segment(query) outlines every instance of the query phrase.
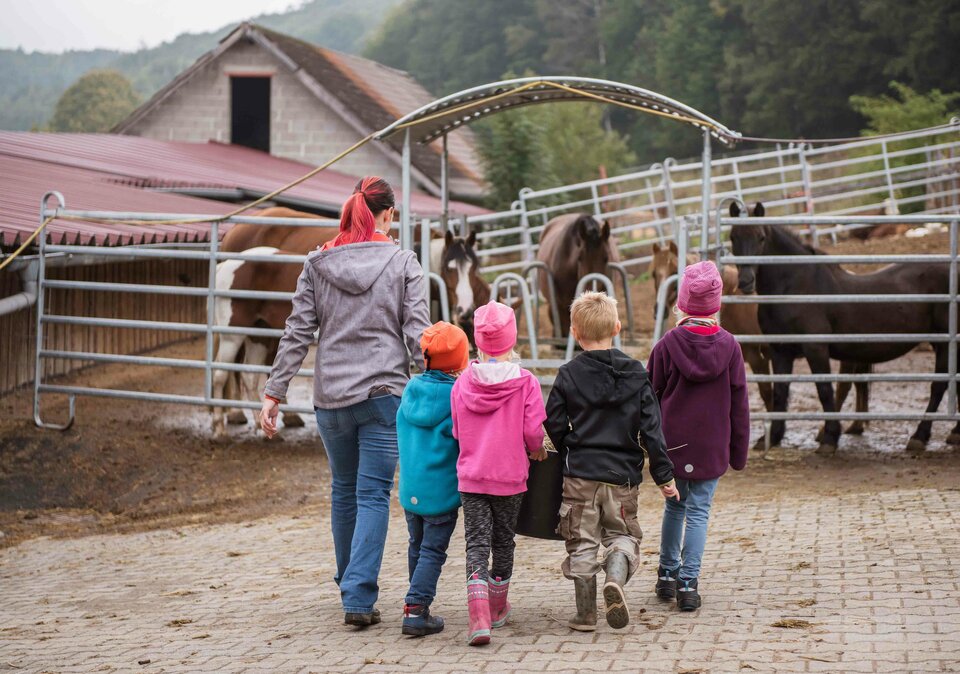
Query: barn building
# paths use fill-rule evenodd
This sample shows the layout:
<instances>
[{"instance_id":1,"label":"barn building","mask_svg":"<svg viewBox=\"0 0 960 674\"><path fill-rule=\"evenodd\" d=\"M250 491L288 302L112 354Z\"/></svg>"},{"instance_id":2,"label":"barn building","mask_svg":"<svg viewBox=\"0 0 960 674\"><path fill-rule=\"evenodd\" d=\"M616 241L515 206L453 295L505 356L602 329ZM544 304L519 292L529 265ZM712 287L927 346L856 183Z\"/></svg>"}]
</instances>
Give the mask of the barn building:
<instances>
[{"instance_id":1,"label":"barn building","mask_svg":"<svg viewBox=\"0 0 960 674\"><path fill-rule=\"evenodd\" d=\"M245 22L114 128L115 133L170 141L205 142L209 140L247 146L276 156L317 165L396 119L433 101L434 97L406 73L369 60L327 49ZM484 185L473 132L466 128L450 134L448 144L450 194L455 198L475 201L484 195ZM336 169L353 176L380 175L396 185L400 183L402 139L399 135L387 143L370 143L337 163ZM413 186L427 194L440 195L441 143L424 146L413 144L411 152Z\"/></svg>"}]
</instances>

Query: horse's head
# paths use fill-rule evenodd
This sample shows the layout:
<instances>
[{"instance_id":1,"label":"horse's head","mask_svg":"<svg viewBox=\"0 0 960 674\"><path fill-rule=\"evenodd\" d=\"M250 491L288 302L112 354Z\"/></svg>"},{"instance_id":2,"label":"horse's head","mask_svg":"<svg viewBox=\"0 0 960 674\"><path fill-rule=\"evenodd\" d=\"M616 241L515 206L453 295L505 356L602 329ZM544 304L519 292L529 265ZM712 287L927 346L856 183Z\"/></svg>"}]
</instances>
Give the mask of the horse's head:
<instances>
[{"instance_id":1,"label":"horse's head","mask_svg":"<svg viewBox=\"0 0 960 674\"><path fill-rule=\"evenodd\" d=\"M770 232L769 226L733 226L731 234L731 242L734 255L739 256L756 256L763 255L764 248ZM745 294L753 294L756 289L757 264L738 264L739 290ZM763 217L766 212L762 203L757 202L749 214L756 217ZM739 206L734 202L730 207L730 217L739 217L741 213Z\"/></svg>"},{"instance_id":2,"label":"horse's head","mask_svg":"<svg viewBox=\"0 0 960 674\"><path fill-rule=\"evenodd\" d=\"M593 273L606 274L608 264L614 259L610 239L611 234L609 224L605 222L601 223L589 215L583 214L578 217L575 223L576 241L578 248L578 278Z\"/></svg>"},{"instance_id":3,"label":"horse's head","mask_svg":"<svg viewBox=\"0 0 960 674\"><path fill-rule=\"evenodd\" d=\"M446 234L439 272L446 286L450 303L453 321L463 328L473 344L473 314L477 307L486 304L490 298L490 286L479 274L479 259L475 252L476 236L473 232L466 238L456 237L449 230Z\"/></svg>"}]
</instances>

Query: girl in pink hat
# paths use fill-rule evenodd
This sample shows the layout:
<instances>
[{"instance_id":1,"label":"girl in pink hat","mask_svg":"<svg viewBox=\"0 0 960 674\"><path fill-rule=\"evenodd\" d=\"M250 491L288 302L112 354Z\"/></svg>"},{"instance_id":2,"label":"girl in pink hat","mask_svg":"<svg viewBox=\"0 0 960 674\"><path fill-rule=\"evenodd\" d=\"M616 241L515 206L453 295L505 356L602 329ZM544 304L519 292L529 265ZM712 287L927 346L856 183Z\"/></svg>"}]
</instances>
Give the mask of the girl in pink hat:
<instances>
[{"instance_id":1,"label":"girl in pink hat","mask_svg":"<svg viewBox=\"0 0 960 674\"><path fill-rule=\"evenodd\" d=\"M742 471L747 461L749 434L749 410L744 365L741 350L733 336L718 324L717 315L721 308L722 280L714 262L704 261L686 267L680 286L676 308L678 323L653 348L646 368L661 407L662 429L674 467L674 474L680 500L666 499L661 532L660 562L655 592L662 600L676 600L680 611L692 611L702 606L698 582L712 500L719 479L729 467Z\"/></svg>"},{"instance_id":2,"label":"girl in pink hat","mask_svg":"<svg viewBox=\"0 0 960 674\"><path fill-rule=\"evenodd\" d=\"M517 326L514 310L503 304L491 302L475 310L474 331L478 357L457 380L452 391L453 434L459 441L460 450L457 471L464 517L469 621L468 644L473 645L489 644L491 628L506 624L510 608L507 596L513 567L514 531L528 475L529 459L541 460L547 456L543 449L545 409L538 380L520 365L516 352Z\"/></svg>"}]
</instances>

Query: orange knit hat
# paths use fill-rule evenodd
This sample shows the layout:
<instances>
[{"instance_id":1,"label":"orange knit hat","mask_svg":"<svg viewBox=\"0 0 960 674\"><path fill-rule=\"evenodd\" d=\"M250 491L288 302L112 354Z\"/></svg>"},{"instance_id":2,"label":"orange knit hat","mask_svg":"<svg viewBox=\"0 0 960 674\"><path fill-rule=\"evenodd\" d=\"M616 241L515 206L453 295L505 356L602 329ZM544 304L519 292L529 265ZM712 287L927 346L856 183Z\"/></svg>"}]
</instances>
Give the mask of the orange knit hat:
<instances>
[{"instance_id":1,"label":"orange knit hat","mask_svg":"<svg viewBox=\"0 0 960 674\"><path fill-rule=\"evenodd\" d=\"M469 348L466 334L461 328L446 322L440 321L424 330L420 343L423 352L425 364L428 370L438 370L446 372L456 372L466 369L468 362L468 352Z\"/></svg>"}]
</instances>

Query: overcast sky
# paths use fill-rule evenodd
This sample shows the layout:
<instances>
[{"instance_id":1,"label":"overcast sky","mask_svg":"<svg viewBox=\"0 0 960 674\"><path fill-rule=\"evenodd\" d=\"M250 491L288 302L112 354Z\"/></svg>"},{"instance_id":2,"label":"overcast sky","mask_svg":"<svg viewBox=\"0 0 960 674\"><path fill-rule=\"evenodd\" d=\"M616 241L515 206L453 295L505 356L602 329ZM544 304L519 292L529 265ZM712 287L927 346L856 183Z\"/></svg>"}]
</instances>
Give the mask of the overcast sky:
<instances>
[{"instance_id":1,"label":"overcast sky","mask_svg":"<svg viewBox=\"0 0 960 674\"><path fill-rule=\"evenodd\" d=\"M282 11L289 7L302 5L304 0L0 0L0 48L22 48L27 51L60 52L71 49L83 50L104 48L134 51L144 45L151 47L172 39L182 32L203 32L261 14Z\"/></svg>"}]
</instances>

